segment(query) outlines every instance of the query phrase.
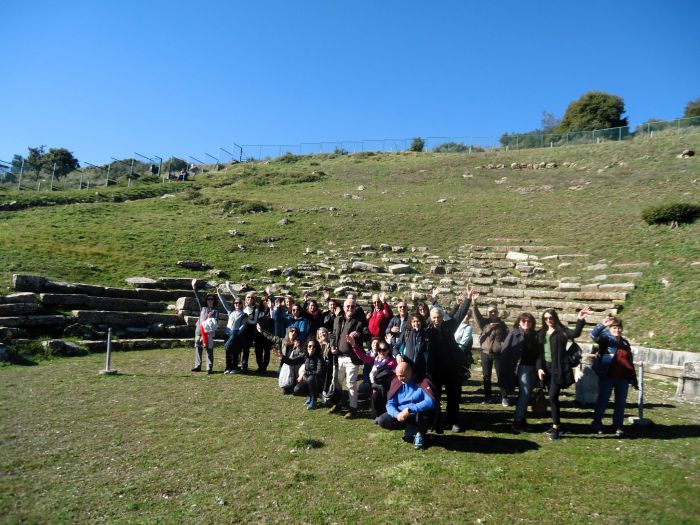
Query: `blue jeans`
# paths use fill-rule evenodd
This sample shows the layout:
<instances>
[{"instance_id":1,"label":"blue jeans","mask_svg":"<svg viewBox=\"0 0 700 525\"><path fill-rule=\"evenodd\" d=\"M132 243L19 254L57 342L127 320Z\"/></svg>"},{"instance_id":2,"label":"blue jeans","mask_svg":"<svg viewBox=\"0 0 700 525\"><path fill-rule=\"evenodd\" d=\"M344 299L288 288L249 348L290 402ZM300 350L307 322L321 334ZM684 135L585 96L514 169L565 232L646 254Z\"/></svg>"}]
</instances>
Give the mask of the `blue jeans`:
<instances>
[{"instance_id":1,"label":"blue jeans","mask_svg":"<svg viewBox=\"0 0 700 525\"><path fill-rule=\"evenodd\" d=\"M527 407L531 397L534 386L536 382L536 377L535 366L530 365L530 366L521 364L518 368L517 373L519 384L519 395L514 419L516 423L520 423L526 420Z\"/></svg>"},{"instance_id":2,"label":"blue jeans","mask_svg":"<svg viewBox=\"0 0 700 525\"><path fill-rule=\"evenodd\" d=\"M615 429L622 429L624 420L624 414L629 387L629 380L622 378L612 378L608 377L600 380L598 398L596 404L593 422L593 426L601 426L603 417L613 390L615 391L614 409L613 416L613 425Z\"/></svg>"}]
</instances>

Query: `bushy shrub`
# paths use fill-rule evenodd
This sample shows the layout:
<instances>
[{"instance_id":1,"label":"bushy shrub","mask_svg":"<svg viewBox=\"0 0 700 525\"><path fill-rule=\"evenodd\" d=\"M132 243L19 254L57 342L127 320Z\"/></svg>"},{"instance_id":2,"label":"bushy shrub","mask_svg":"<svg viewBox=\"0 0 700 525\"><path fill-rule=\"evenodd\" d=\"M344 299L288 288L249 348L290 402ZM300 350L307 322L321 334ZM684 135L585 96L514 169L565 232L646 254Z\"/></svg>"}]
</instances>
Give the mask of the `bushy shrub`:
<instances>
[{"instance_id":1,"label":"bushy shrub","mask_svg":"<svg viewBox=\"0 0 700 525\"><path fill-rule=\"evenodd\" d=\"M484 152L484 148L478 145L467 145L463 143L452 142L448 142L439 145L433 148L433 152L440 153L466 153L470 151L473 152Z\"/></svg>"},{"instance_id":2,"label":"bushy shrub","mask_svg":"<svg viewBox=\"0 0 700 525\"><path fill-rule=\"evenodd\" d=\"M239 199L227 200L222 203L222 212L230 214L259 213L263 213L269 211L269 207L260 201L250 201Z\"/></svg>"},{"instance_id":3,"label":"bushy shrub","mask_svg":"<svg viewBox=\"0 0 700 525\"><path fill-rule=\"evenodd\" d=\"M421 152L424 150L425 144L425 140L419 137L416 137L412 139L412 141L409 150L413 152Z\"/></svg>"},{"instance_id":4,"label":"bushy shrub","mask_svg":"<svg viewBox=\"0 0 700 525\"><path fill-rule=\"evenodd\" d=\"M642 211L642 219L648 224L664 224L677 223L677 224L693 222L696 218L700 216L700 205L685 203L671 203L658 206L648 207Z\"/></svg>"},{"instance_id":5,"label":"bushy shrub","mask_svg":"<svg viewBox=\"0 0 700 525\"><path fill-rule=\"evenodd\" d=\"M286 163L295 163L301 160L302 160L303 157L299 155L296 155L290 152L286 152L286 153L274 160L277 162Z\"/></svg>"}]
</instances>

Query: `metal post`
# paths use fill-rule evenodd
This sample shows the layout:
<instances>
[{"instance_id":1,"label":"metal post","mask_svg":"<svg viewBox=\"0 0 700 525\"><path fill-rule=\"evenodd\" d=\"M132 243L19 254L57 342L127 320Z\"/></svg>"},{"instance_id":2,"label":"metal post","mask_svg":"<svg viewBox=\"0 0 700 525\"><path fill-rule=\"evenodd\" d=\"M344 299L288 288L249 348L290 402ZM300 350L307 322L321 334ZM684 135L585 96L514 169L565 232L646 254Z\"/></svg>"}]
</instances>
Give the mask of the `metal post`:
<instances>
[{"instance_id":1,"label":"metal post","mask_svg":"<svg viewBox=\"0 0 700 525\"><path fill-rule=\"evenodd\" d=\"M18 191L21 190L21 182L23 173L24 159L22 159L19 176L18 183Z\"/></svg>"},{"instance_id":2,"label":"metal post","mask_svg":"<svg viewBox=\"0 0 700 525\"><path fill-rule=\"evenodd\" d=\"M629 420L633 425L638 426L649 426L653 424L651 420L644 417L644 370L644 363L642 362L639 367L638 382L639 387L638 404L638 417L630 417Z\"/></svg>"},{"instance_id":3,"label":"metal post","mask_svg":"<svg viewBox=\"0 0 700 525\"><path fill-rule=\"evenodd\" d=\"M83 173L81 170L80 177L79 189L82 190L83 180Z\"/></svg>"},{"instance_id":4,"label":"metal post","mask_svg":"<svg viewBox=\"0 0 700 525\"><path fill-rule=\"evenodd\" d=\"M111 348L112 330L111 326L108 330L106 345L106 365L104 370L99 371L99 374L104 375L114 375L119 372L115 369L111 369Z\"/></svg>"}]
</instances>

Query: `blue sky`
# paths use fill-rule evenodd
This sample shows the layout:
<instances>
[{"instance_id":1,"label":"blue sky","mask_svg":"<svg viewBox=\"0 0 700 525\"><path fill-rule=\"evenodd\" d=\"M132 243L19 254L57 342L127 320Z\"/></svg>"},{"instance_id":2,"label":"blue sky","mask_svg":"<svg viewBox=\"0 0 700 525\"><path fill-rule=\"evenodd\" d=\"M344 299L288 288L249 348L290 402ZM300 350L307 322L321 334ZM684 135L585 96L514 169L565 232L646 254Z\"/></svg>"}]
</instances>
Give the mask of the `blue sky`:
<instances>
[{"instance_id":1,"label":"blue sky","mask_svg":"<svg viewBox=\"0 0 700 525\"><path fill-rule=\"evenodd\" d=\"M14 153L26 155L27 146L66 147L80 160L97 164L135 154L204 158L204 152L219 156L219 147L233 151L233 144L270 144L414 137L473 137L472 143L492 143L505 131L525 132L539 127L543 109L561 117L569 103L589 90L601 90L622 96L632 126L650 118L671 119L681 116L688 101L700 97L700 38L697 31L700 3L693 0L642 1L432 1L198 1L0 0L0 54L3 76L0 86L0 160L10 160Z\"/></svg>"}]
</instances>

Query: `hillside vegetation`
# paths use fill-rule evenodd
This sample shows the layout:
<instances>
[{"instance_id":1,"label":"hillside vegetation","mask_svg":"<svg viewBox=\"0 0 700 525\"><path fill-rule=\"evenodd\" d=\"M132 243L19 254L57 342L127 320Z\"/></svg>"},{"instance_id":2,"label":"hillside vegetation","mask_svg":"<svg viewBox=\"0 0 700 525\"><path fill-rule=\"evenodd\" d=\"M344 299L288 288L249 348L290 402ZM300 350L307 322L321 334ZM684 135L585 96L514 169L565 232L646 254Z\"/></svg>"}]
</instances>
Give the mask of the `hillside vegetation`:
<instances>
[{"instance_id":1,"label":"hillside vegetation","mask_svg":"<svg viewBox=\"0 0 700 525\"><path fill-rule=\"evenodd\" d=\"M643 207L671 202L700 202L700 168L697 158L675 158L686 147L699 151L700 134L661 133L652 137L593 145L476 153L402 153L296 156L289 154L268 162L233 165L215 174L198 175L193 182L98 188L99 199L87 198L87 191L60 192L62 205L53 202L58 192L0 192L0 205L15 201L24 209L0 212L0 284L9 288L12 273L35 273L59 280L121 285L127 276L187 276L193 273L175 266L178 259L201 259L228 273L232 281L246 280L270 267L302 263L306 249L343 252L367 243L427 247L433 255L448 256L466 244L492 245L528 242L566 247L569 252L588 253L593 262L649 262L624 308L626 334L639 344L682 350L697 350L694 336L700 329L699 286L700 222L671 229L665 225L649 226L641 220ZM556 169L511 169L511 163L536 163L556 162ZM586 279L595 275L573 264L568 273ZM253 265L253 272L242 272L243 264ZM234 228L241 233L234 238L228 232ZM109 199L110 192L119 192L118 198ZM158 188L157 194L142 189ZM284 217L290 224L277 224Z\"/></svg>"}]
</instances>

